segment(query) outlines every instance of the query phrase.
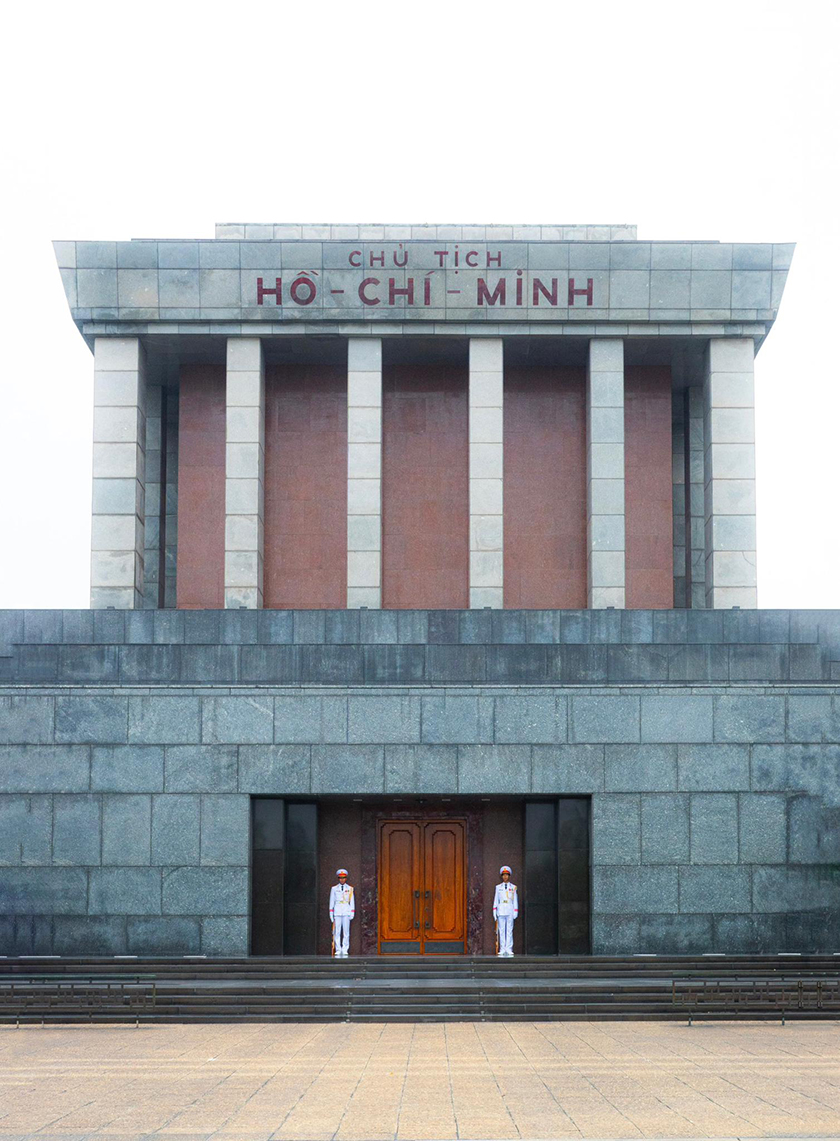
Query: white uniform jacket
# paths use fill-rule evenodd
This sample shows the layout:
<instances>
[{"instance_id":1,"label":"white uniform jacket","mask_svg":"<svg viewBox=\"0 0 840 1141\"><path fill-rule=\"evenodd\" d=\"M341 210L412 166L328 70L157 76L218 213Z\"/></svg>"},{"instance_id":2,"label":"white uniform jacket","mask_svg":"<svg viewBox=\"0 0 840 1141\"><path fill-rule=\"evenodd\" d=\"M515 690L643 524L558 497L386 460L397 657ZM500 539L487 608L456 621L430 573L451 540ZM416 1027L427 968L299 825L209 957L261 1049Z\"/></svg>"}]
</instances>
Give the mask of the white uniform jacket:
<instances>
[{"instance_id":1,"label":"white uniform jacket","mask_svg":"<svg viewBox=\"0 0 840 1141\"><path fill-rule=\"evenodd\" d=\"M518 915L518 897L516 885L511 882L507 883L502 882L496 886L493 904L493 916L495 920L500 916L511 916L515 919Z\"/></svg>"},{"instance_id":2,"label":"white uniform jacket","mask_svg":"<svg viewBox=\"0 0 840 1141\"><path fill-rule=\"evenodd\" d=\"M355 913L355 900L353 887L348 884L343 885L337 884L331 888L329 903L329 912L331 921L337 916L348 916L352 918Z\"/></svg>"}]
</instances>

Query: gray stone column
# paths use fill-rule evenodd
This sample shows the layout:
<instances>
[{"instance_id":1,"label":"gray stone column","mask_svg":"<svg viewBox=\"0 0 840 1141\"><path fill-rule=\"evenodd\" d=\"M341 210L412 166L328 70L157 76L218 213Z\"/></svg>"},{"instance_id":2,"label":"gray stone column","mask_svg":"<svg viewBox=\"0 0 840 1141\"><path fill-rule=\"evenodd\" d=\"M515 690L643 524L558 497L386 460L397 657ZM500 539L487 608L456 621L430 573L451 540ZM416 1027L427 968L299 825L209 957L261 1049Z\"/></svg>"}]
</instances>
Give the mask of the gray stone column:
<instances>
[{"instance_id":1,"label":"gray stone column","mask_svg":"<svg viewBox=\"0 0 840 1141\"><path fill-rule=\"evenodd\" d=\"M686 423L687 407L686 394L683 390L672 392L672 503L674 608L684 608L690 604L687 600L687 563L686 546L687 542L686 471L687 430Z\"/></svg>"},{"instance_id":2,"label":"gray stone column","mask_svg":"<svg viewBox=\"0 0 840 1141\"><path fill-rule=\"evenodd\" d=\"M347 608L380 608L382 603L381 477L382 459L382 343L379 337L349 337L348 342L348 457L347 536Z\"/></svg>"},{"instance_id":3,"label":"gray stone column","mask_svg":"<svg viewBox=\"0 0 840 1141\"><path fill-rule=\"evenodd\" d=\"M265 386L263 349L259 336L227 339L226 436L225 608L261 608L263 604Z\"/></svg>"},{"instance_id":4,"label":"gray stone column","mask_svg":"<svg viewBox=\"0 0 840 1141\"><path fill-rule=\"evenodd\" d=\"M672 438L674 508L674 558L675 608L706 608L705 573L704 428L703 389L697 384L675 392L673 400Z\"/></svg>"},{"instance_id":5,"label":"gray stone column","mask_svg":"<svg viewBox=\"0 0 840 1141\"><path fill-rule=\"evenodd\" d=\"M165 491L161 486L161 478L165 465L163 457L162 444L164 433L161 416L162 410L162 390L160 385L147 384L146 391L145 502L144 597L144 608L157 609L163 605L163 590L159 582L160 564L162 501Z\"/></svg>"},{"instance_id":6,"label":"gray stone column","mask_svg":"<svg viewBox=\"0 0 840 1141\"><path fill-rule=\"evenodd\" d=\"M144 606L148 609L174 608L176 603L178 444L178 394L160 385L146 383L145 526Z\"/></svg>"},{"instance_id":7,"label":"gray stone column","mask_svg":"<svg viewBox=\"0 0 840 1141\"><path fill-rule=\"evenodd\" d=\"M145 354L138 337L96 337L94 347L93 486L91 553L91 608L143 608L144 562L146 404Z\"/></svg>"},{"instance_id":8,"label":"gray stone column","mask_svg":"<svg viewBox=\"0 0 840 1141\"><path fill-rule=\"evenodd\" d=\"M177 601L177 535L178 513L178 463L179 441L179 404L176 392L168 392L165 399L166 415L165 430L165 451L166 485L161 487L161 493L165 495L165 513L162 518L165 523L165 565L164 604L166 608L175 608Z\"/></svg>"},{"instance_id":9,"label":"gray stone column","mask_svg":"<svg viewBox=\"0 0 840 1141\"><path fill-rule=\"evenodd\" d=\"M706 603L709 608L757 607L755 492L754 372L754 344L752 338L712 338L707 345L704 386L705 460L705 529Z\"/></svg>"},{"instance_id":10,"label":"gray stone column","mask_svg":"<svg viewBox=\"0 0 840 1141\"><path fill-rule=\"evenodd\" d=\"M469 602L471 608L502 608L504 604L503 585L504 558L503 543L503 489L504 467L503 440L503 342L501 338L474 338L469 342L469 492L470 538Z\"/></svg>"},{"instance_id":11,"label":"gray stone column","mask_svg":"<svg viewBox=\"0 0 840 1141\"><path fill-rule=\"evenodd\" d=\"M686 523L688 548L687 555L687 606L691 608L706 608L705 563L705 501L704 478L705 463L703 390L695 384L686 391L687 441L686 466Z\"/></svg>"},{"instance_id":12,"label":"gray stone column","mask_svg":"<svg viewBox=\"0 0 840 1141\"><path fill-rule=\"evenodd\" d=\"M624 348L622 339L591 339L589 346L586 398L587 432L587 532L588 554L588 604L590 608L625 607L625 460L624 437Z\"/></svg>"}]
</instances>

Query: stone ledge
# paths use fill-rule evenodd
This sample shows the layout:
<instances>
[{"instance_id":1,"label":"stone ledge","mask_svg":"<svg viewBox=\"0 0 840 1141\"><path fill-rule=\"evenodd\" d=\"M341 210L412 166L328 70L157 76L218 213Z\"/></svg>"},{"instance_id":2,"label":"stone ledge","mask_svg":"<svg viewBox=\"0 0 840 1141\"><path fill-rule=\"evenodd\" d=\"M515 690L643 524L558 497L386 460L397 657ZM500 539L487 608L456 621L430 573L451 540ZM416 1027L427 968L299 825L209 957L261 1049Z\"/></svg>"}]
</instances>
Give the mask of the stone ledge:
<instances>
[{"instance_id":1,"label":"stone ledge","mask_svg":"<svg viewBox=\"0 0 840 1141\"><path fill-rule=\"evenodd\" d=\"M556 241L633 241L637 239L637 226L626 224L604 224L502 225L473 224L351 223L339 224L321 223L215 223L215 240L305 240L312 241L335 240L443 240L484 240L489 237L501 240Z\"/></svg>"},{"instance_id":2,"label":"stone ledge","mask_svg":"<svg viewBox=\"0 0 840 1141\"><path fill-rule=\"evenodd\" d=\"M509 611L488 609L471 611L119 611L0 611L0 642L11 651L0 658L0 684L111 685L425 685L480 684L501 685L826 683L836 679L840 650L840 611Z\"/></svg>"},{"instance_id":3,"label":"stone ledge","mask_svg":"<svg viewBox=\"0 0 840 1141\"><path fill-rule=\"evenodd\" d=\"M159 645L21 645L0 664L0 685L39 684L101 686L142 685L384 685L543 685L707 684L822 683L832 681L826 650L818 644L742 646L721 644L613 645L551 645L449 644L389 645L361 643L357 644Z\"/></svg>"},{"instance_id":4,"label":"stone ledge","mask_svg":"<svg viewBox=\"0 0 840 1141\"><path fill-rule=\"evenodd\" d=\"M684 610L490 610L478 610L89 610L0 610L0 646L41 645L342 645L378 644L387 645L553 645L675 645L716 644L761 646L820 644L832 651L831 660L840 660L840 610Z\"/></svg>"}]
</instances>

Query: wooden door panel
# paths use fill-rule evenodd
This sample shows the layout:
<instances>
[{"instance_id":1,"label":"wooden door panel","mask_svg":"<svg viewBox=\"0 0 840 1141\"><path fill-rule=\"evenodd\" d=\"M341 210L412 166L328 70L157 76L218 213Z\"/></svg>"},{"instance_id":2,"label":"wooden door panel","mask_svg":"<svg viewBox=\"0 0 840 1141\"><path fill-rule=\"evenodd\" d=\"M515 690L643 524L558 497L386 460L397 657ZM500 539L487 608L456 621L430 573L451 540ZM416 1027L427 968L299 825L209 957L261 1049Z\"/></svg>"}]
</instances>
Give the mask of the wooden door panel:
<instances>
[{"instance_id":1,"label":"wooden door panel","mask_svg":"<svg viewBox=\"0 0 840 1141\"><path fill-rule=\"evenodd\" d=\"M422 831L419 823L412 821L383 822L380 833L379 905L380 949L381 953L400 953L419 952L421 948L419 921L419 903L421 868Z\"/></svg>"},{"instance_id":2,"label":"wooden door panel","mask_svg":"<svg viewBox=\"0 0 840 1141\"><path fill-rule=\"evenodd\" d=\"M380 823L378 904L379 912L379 951L384 954L426 953L449 954L464 953L466 945L465 854L465 825L463 821L438 820L434 821L400 820Z\"/></svg>"},{"instance_id":3,"label":"wooden door panel","mask_svg":"<svg viewBox=\"0 0 840 1141\"><path fill-rule=\"evenodd\" d=\"M424 909L423 940L427 951L441 953L463 953L465 949L464 850L464 825L462 821L435 821L426 823L424 829Z\"/></svg>"},{"instance_id":4,"label":"wooden door panel","mask_svg":"<svg viewBox=\"0 0 840 1141\"><path fill-rule=\"evenodd\" d=\"M389 937L393 938L408 937L413 933L415 921L414 917L413 894L415 887L414 867L416 862L417 830L415 826L391 829L388 837L389 855L389 890L387 896L388 908L387 912Z\"/></svg>"}]
</instances>

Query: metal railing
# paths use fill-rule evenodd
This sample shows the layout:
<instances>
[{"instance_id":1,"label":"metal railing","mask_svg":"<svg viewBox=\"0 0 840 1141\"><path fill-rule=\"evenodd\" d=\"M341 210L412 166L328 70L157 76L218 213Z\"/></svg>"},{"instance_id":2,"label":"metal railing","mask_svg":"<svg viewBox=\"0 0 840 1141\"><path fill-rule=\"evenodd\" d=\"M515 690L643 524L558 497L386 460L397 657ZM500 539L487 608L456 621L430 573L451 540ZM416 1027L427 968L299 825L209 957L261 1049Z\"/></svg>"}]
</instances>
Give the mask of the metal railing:
<instances>
[{"instance_id":1,"label":"metal railing","mask_svg":"<svg viewBox=\"0 0 840 1141\"><path fill-rule=\"evenodd\" d=\"M822 980L689 980L672 980L672 1000L675 1007L688 1007L688 1024L704 1016L721 1015L748 1016L770 1012L778 1014L783 1026L788 1016L804 1012L833 1012L840 1015L840 979Z\"/></svg>"},{"instance_id":2,"label":"metal railing","mask_svg":"<svg viewBox=\"0 0 840 1141\"><path fill-rule=\"evenodd\" d=\"M7 1021L14 1019L18 1027L22 1021L41 1021L42 1025L48 1020L78 1018L93 1021L94 1017L119 1021L134 1019L136 1027L142 1017L154 1014L157 1001L156 979L147 976L130 977L118 980L101 980L94 978L63 980L44 978L30 978L11 981L0 981L0 1020Z\"/></svg>"}]
</instances>

